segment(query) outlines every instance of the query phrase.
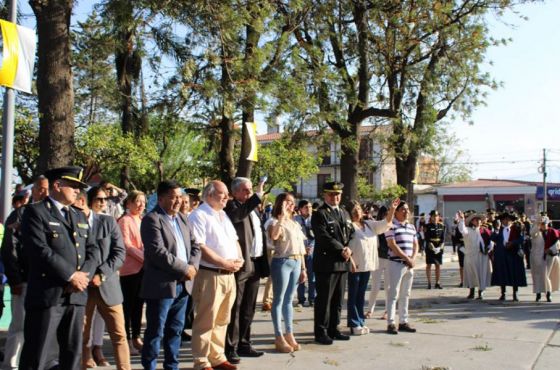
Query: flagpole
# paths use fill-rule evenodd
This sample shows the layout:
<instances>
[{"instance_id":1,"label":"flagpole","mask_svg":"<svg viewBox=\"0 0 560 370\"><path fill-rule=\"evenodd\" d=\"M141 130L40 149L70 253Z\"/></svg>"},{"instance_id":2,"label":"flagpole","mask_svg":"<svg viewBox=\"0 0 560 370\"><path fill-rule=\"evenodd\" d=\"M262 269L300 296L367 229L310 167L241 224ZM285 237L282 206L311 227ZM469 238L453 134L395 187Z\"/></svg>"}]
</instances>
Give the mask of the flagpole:
<instances>
[{"instance_id":1,"label":"flagpole","mask_svg":"<svg viewBox=\"0 0 560 370\"><path fill-rule=\"evenodd\" d=\"M6 87L6 91L4 97L4 105L2 121L3 127L2 156L2 163L0 208L0 222L4 223L11 210L11 189L13 162L14 125L15 97L15 93L14 89ZM9 21L16 23L17 19L17 0L9 0Z\"/></svg>"}]
</instances>

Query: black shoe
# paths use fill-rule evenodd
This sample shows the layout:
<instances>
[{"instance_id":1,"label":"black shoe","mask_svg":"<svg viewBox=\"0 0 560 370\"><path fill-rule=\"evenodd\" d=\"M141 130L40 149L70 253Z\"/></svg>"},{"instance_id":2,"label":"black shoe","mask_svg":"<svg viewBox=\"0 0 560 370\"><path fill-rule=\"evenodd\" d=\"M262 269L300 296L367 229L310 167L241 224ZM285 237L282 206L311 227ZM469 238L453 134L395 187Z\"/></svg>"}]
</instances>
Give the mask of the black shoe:
<instances>
[{"instance_id":1,"label":"black shoe","mask_svg":"<svg viewBox=\"0 0 560 370\"><path fill-rule=\"evenodd\" d=\"M501 301L505 301L505 294L501 294L499 300Z\"/></svg>"},{"instance_id":2,"label":"black shoe","mask_svg":"<svg viewBox=\"0 0 560 370\"><path fill-rule=\"evenodd\" d=\"M192 337L191 335L190 335L185 331L184 330L181 334L181 340L187 342L191 341Z\"/></svg>"},{"instance_id":3,"label":"black shoe","mask_svg":"<svg viewBox=\"0 0 560 370\"><path fill-rule=\"evenodd\" d=\"M316 342L323 345L332 345L333 343L333 339L331 339L328 335L324 334L323 335L317 336L315 336L315 342Z\"/></svg>"},{"instance_id":4,"label":"black shoe","mask_svg":"<svg viewBox=\"0 0 560 370\"><path fill-rule=\"evenodd\" d=\"M350 340L350 336L343 334L340 332L334 332L336 333L329 334L329 338L330 337L334 340L341 340L345 341Z\"/></svg>"},{"instance_id":5,"label":"black shoe","mask_svg":"<svg viewBox=\"0 0 560 370\"><path fill-rule=\"evenodd\" d=\"M265 354L264 353L263 351L258 351L253 348L249 348L247 349L238 349L237 353L239 357L259 357Z\"/></svg>"},{"instance_id":6,"label":"black shoe","mask_svg":"<svg viewBox=\"0 0 560 370\"><path fill-rule=\"evenodd\" d=\"M387 328L386 332L389 334L395 335L399 333L398 332L395 325L393 324L391 324L387 326Z\"/></svg>"},{"instance_id":7,"label":"black shoe","mask_svg":"<svg viewBox=\"0 0 560 370\"><path fill-rule=\"evenodd\" d=\"M438 283L435 284L435 289L443 289L441 285Z\"/></svg>"},{"instance_id":8,"label":"black shoe","mask_svg":"<svg viewBox=\"0 0 560 370\"><path fill-rule=\"evenodd\" d=\"M460 283L460 285L459 283L457 287L462 288L463 287L463 283Z\"/></svg>"},{"instance_id":9,"label":"black shoe","mask_svg":"<svg viewBox=\"0 0 560 370\"><path fill-rule=\"evenodd\" d=\"M432 287L430 283L429 282L427 288L428 290L432 289Z\"/></svg>"},{"instance_id":10,"label":"black shoe","mask_svg":"<svg viewBox=\"0 0 560 370\"><path fill-rule=\"evenodd\" d=\"M551 292L547 292L546 294L546 298L547 302L552 302L551 297Z\"/></svg>"},{"instance_id":11,"label":"black shoe","mask_svg":"<svg viewBox=\"0 0 560 370\"><path fill-rule=\"evenodd\" d=\"M241 359L238 354L237 351L233 350L232 351L228 351L225 353L226 355L227 360L232 364L239 364L241 361Z\"/></svg>"},{"instance_id":12,"label":"black shoe","mask_svg":"<svg viewBox=\"0 0 560 370\"><path fill-rule=\"evenodd\" d=\"M541 299L541 293L536 293L536 300L534 301L539 302Z\"/></svg>"},{"instance_id":13,"label":"black shoe","mask_svg":"<svg viewBox=\"0 0 560 370\"><path fill-rule=\"evenodd\" d=\"M470 288L469 291L469 296L468 294L467 299L474 299L475 295L475 290L474 288Z\"/></svg>"},{"instance_id":14,"label":"black shoe","mask_svg":"<svg viewBox=\"0 0 560 370\"><path fill-rule=\"evenodd\" d=\"M516 294L514 294L513 297L512 301L516 302L520 301L519 300Z\"/></svg>"},{"instance_id":15,"label":"black shoe","mask_svg":"<svg viewBox=\"0 0 560 370\"><path fill-rule=\"evenodd\" d=\"M398 329L398 331L408 332L411 333L415 333L416 331L417 330L408 324L410 323L402 323L404 324L399 324Z\"/></svg>"}]
</instances>

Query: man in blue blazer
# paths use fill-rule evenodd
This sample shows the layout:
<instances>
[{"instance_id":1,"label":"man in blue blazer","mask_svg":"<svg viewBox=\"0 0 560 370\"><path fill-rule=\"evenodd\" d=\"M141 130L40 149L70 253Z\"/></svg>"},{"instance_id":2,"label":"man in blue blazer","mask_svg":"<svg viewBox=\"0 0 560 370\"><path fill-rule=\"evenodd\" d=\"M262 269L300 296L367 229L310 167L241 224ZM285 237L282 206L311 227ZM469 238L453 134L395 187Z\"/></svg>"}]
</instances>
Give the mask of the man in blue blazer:
<instances>
[{"instance_id":1,"label":"man in blue blazer","mask_svg":"<svg viewBox=\"0 0 560 370\"><path fill-rule=\"evenodd\" d=\"M42 370L58 364L61 369L80 369L82 345L82 332L84 317L84 308L87 298L87 287L99 262L99 256L90 236L90 229L84 214L71 207L81 189L88 186L82 182L82 168L70 166L49 170L45 174L49 181L49 197L43 201L29 205L23 215L21 230L24 254L28 259L29 271L27 293L25 301L26 315L24 325L24 340L19 369ZM58 359L52 357L58 352Z\"/></svg>"},{"instance_id":2,"label":"man in blue blazer","mask_svg":"<svg viewBox=\"0 0 560 370\"><path fill-rule=\"evenodd\" d=\"M157 189L158 205L143 218L141 225L141 235L144 246L144 272L141 291L142 298L146 299L146 317L147 325L144 336L144 345L142 351L142 364L145 369L156 369L157 359L162 339L165 353L165 357L163 365L164 369L178 369L178 356L185 316L186 305L192 289L193 280L198 269L201 255L200 248L192 243L186 217L179 212L182 202L182 192L178 183L171 180L160 182Z\"/></svg>"}]
</instances>

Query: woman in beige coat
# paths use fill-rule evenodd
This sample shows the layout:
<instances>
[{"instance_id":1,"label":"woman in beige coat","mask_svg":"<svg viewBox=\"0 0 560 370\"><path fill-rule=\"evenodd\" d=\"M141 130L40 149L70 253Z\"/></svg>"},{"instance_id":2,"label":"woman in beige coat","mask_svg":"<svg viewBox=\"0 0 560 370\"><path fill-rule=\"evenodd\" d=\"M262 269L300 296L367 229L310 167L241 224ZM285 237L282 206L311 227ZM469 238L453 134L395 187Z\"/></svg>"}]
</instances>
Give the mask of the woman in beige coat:
<instances>
[{"instance_id":1,"label":"woman in beige coat","mask_svg":"<svg viewBox=\"0 0 560 370\"><path fill-rule=\"evenodd\" d=\"M531 260L531 273L533 281L533 291L536 295L536 302L540 301L542 292L546 292L547 302L551 302L551 292L559 290L560 286L560 261L558 255L558 242L560 235L559 231L549 227L550 221L548 217L539 217L536 222L532 227L530 231L532 243L532 247L530 256Z\"/></svg>"}]
</instances>

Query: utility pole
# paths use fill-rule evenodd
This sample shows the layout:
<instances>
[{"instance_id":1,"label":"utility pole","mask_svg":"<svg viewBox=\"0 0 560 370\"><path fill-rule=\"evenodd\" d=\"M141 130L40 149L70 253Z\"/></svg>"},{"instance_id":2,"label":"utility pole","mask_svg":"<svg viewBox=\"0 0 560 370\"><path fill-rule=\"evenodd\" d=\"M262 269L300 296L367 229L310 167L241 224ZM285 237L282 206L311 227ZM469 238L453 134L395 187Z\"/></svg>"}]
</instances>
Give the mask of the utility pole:
<instances>
[{"instance_id":1,"label":"utility pole","mask_svg":"<svg viewBox=\"0 0 560 370\"><path fill-rule=\"evenodd\" d=\"M0 222L4 222L9 214L11 207L11 185L12 179L13 157L14 129L15 92L12 88L6 87L4 98L4 108L2 120L3 124L2 157L1 161L2 165L2 170L0 205ZM17 0L11 0L9 3L9 21L15 23L17 16Z\"/></svg>"},{"instance_id":2,"label":"utility pole","mask_svg":"<svg viewBox=\"0 0 560 370\"><path fill-rule=\"evenodd\" d=\"M543 179L543 210L546 215L547 211L547 184L546 179L547 175L546 168L546 149L543 149L543 163L542 167Z\"/></svg>"}]
</instances>

